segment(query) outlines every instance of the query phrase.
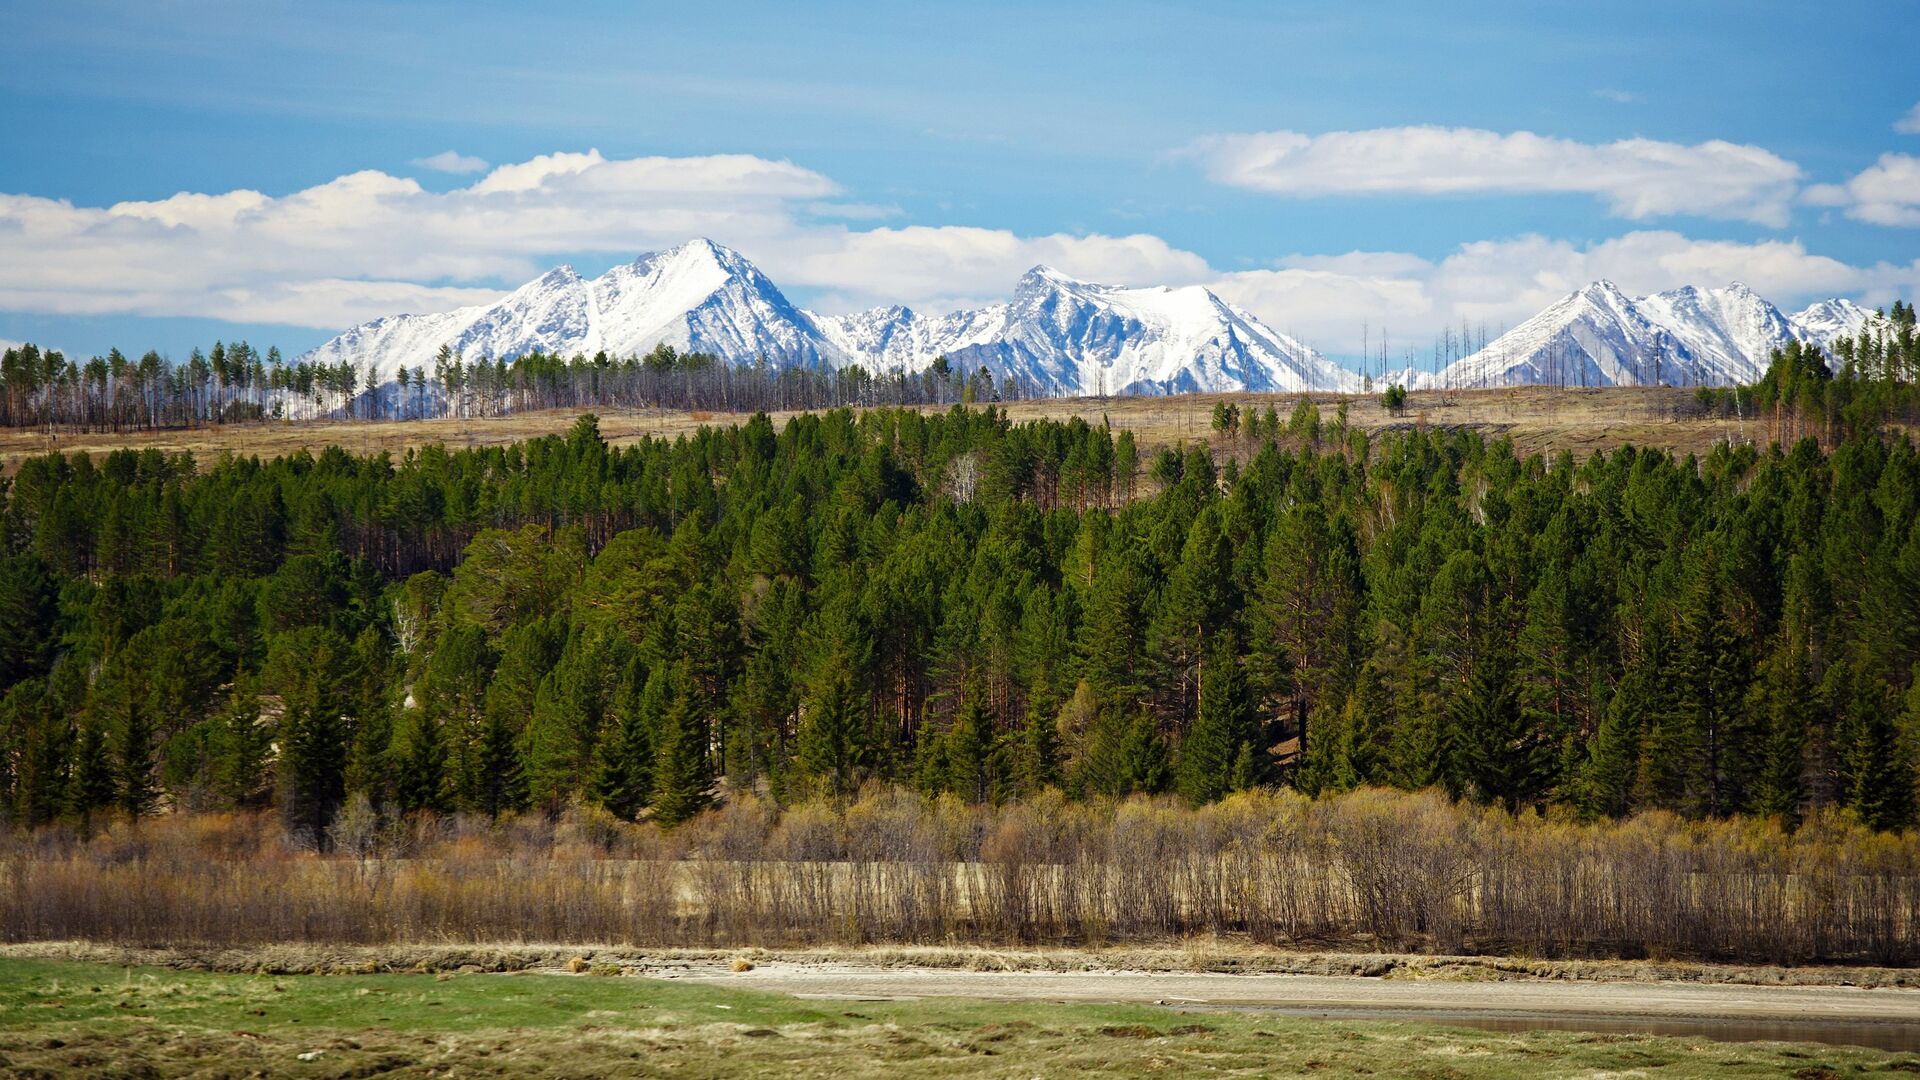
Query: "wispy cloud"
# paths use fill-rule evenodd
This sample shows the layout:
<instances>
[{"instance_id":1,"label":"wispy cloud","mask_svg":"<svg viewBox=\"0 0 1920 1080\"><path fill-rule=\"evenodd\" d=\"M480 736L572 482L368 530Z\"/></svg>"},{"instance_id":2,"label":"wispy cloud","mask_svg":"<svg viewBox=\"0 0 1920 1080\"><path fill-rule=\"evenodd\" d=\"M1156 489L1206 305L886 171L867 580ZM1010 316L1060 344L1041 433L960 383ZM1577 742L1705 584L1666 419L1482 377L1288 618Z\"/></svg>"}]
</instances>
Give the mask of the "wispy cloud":
<instances>
[{"instance_id":1,"label":"wispy cloud","mask_svg":"<svg viewBox=\"0 0 1920 1080\"><path fill-rule=\"evenodd\" d=\"M1186 152L1198 156L1218 183L1290 197L1341 195L1444 195L1574 193L1599 197L1615 215L1635 220L1683 213L1783 227L1802 174L1798 166L1760 147L1715 140L1691 146L1640 138L1594 144L1524 132L1502 133L1478 129L1414 126L1310 135L1289 131L1209 136L1191 145Z\"/></svg>"},{"instance_id":2,"label":"wispy cloud","mask_svg":"<svg viewBox=\"0 0 1920 1080\"><path fill-rule=\"evenodd\" d=\"M1635 104L1640 102L1644 99L1637 93L1617 88L1608 87L1594 90L1592 96L1618 104Z\"/></svg>"},{"instance_id":3,"label":"wispy cloud","mask_svg":"<svg viewBox=\"0 0 1920 1080\"><path fill-rule=\"evenodd\" d=\"M463 155L453 150L449 150L431 156L415 159L410 163L418 167L450 174L463 175L484 172L489 168L489 163L484 159L474 156Z\"/></svg>"},{"instance_id":4,"label":"wispy cloud","mask_svg":"<svg viewBox=\"0 0 1920 1080\"><path fill-rule=\"evenodd\" d=\"M1910 110L1894 123L1893 127L1896 132L1907 134L1920 134L1920 103L1916 103Z\"/></svg>"}]
</instances>

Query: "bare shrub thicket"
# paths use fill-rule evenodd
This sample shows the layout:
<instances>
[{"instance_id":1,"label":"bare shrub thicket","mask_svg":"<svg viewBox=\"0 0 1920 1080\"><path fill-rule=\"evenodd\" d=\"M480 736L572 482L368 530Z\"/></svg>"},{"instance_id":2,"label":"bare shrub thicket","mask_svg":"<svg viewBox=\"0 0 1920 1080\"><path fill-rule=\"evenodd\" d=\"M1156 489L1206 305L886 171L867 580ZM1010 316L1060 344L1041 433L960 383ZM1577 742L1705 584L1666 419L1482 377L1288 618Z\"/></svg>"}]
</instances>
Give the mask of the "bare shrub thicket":
<instances>
[{"instance_id":1,"label":"bare shrub thicket","mask_svg":"<svg viewBox=\"0 0 1920 1080\"><path fill-rule=\"evenodd\" d=\"M1783 963L1834 961L1920 963L1920 841L1821 815L1791 833L1763 819L1693 822L1657 813L1598 825L1455 805L1436 795L1367 790L1316 801L1290 793L1248 793L1197 810L1168 800L1076 803L1053 795L995 808L875 788L845 807L809 803L781 810L745 796L669 833L586 810L500 821L423 817L381 827L362 811L330 855L296 848L270 816L190 815L112 826L88 838L56 831L13 834L0 850L0 932L9 940L88 939L135 944L366 943L557 941L721 946L826 943L1109 943L1225 933L1259 942L1568 956L1679 957Z\"/></svg>"}]
</instances>

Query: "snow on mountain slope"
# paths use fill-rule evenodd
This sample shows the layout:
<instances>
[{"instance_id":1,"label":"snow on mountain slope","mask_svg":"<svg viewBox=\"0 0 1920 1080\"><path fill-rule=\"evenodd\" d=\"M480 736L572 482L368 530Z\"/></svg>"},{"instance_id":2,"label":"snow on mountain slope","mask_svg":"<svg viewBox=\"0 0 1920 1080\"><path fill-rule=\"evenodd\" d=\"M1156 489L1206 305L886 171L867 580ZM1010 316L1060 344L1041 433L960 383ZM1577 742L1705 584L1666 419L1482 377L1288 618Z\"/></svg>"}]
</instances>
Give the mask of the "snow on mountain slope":
<instances>
[{"instance_id":1,"label":"snow on mountain slope","mask_svg":"<svg viewBox=\"0 0 1920 1080\"><path fill-rule=\"evenodd\" d=\"M1042 265L1023 275L1008 303L931 318L897 307L819 320L832 339L862 363L878 370L922 370L941 355L962 371L984 366L1001 380L1012 378L1039 391L1075 394L1160 394L1186 391L1356 389L1358 377L1201 287L1117 287L1078 280Z\"/></svg>"},{"instance_id":2,"label":"snow on mountain slope","mask_svg":"<svg viewBox=\"0 0 1920 1080\"><path fill-rule=\"evenodd\" d=\"M1863 307L1848 299L1828 299L1813 304L1789 317L1801 340L1813 342L1831 353L1835 342L1844 338L1854 338L1870 327L1891 329L1891 321L1881 313Z\"/></svg>"},{"instance_id":3,"label":"snow on mountain slope","mask_svg":"<svg viewBox=\"0 0 1920 1080\"><path fill-rule=\"evenodd\" d=\"M831 368L855 364L876 372L919 372L944 355L957 370L988 368L998 380L1016 379L1029 393L1159 394L1189 391L1358 391L1362 378L1202 287L1122 287L1085 282L1041 265L1021 278L1008 302L932 316L899 306L825 317L799 309L751 261L709 240L695 240L585 279L568 266L559 266L494 303L441 313L391 316L356 326L305 355L303 360L371 369L370 386L391 381L399 365L429 369L443 344L465 358L511 359L528 353L640 355L663 343L680 350L709 352L729 362ZM1797 338L1829 348L1881 318L1847 300L1825 300L1789 317L1738 282L1721 289L1682 288L1636 299L1603 280L1565 297L1441 373L1403 372L1412 387L1477 387L1537 383L1578 386L1749 382L1764 373L1771 351Z\"/></svg>"},{"instance_id":4,"label":"snow on mountain slope","mask_svg":"<svg viewBox=\"0 0 1920 1080\"><path fill-rule=\"evenodd\" d=\"M1427 382L1458 388L1542 383L1575 386L1636 385L1726 385L1750 383L1764 375L1774 351L1797 339L1829 348L1836 338L1854 334L1875 316L1847 300L1823 301L1790 318L1740 282L1716 290L1687 286L1634 300L1608 281L1598 281L1561 300Z\"/></svg>"},{"instance_id":5,"label":"snow on mountain slope","mask_svg":"<svg viewBox=\"0 0 1920 1080\"><path fill-rule=\"evenodd\" d=\"M840 316L814 316L824 332L843 352L872 370L917 372L929 366L942 354L993 340L1005 327L1009 305L1002 304L976 310L965 310L939 316L928 316L902 306L892 306Z\"/></svg>"},{"instance_id":6,"label":"snow on mountain slope","mask_svg":"<svg viewBox=\"0 0 1920 1080\"><path fill-rule=\"evenodd\" d=\"M813 317L793 306L767 277L737 253L706 240L697 240L615 267L595 280L582 279L570 266L559 266L493 304L436 314L392 316L354 327L305 355L302 359L335 364L345 361L373 368L376 383L392 378L398 366L429 367L443 343L465 358L510 359L536 351L569 355L602 351L619 356L644 354L662 342L682 351L705 351L740 364L764 357L771 363L812 367L837 365L848 360L823 334Z\"/></svg>"},{"instance_id":7,"label":"snow on mountain slope","mask_svg":"<svg viewBox=\"0 0 1920 1080\"><path fill-rule=\"evenodd\" d=\"M1694 381L1712 384L1748 384L1763 376L1773 351L1782 348L1798 336L1790 321L1774 306L1740 282L1721 289L1701 289L1690 286L1649 296L1638 302L1641 311L1676 337L1692 357Z\"/></svg>"},{"instance_id":8,"label":"snow on mountain slope","mask_svg":"<svg viewBox=\"0 0 1920 1080\"><path fill-rule=\"evenodd\" d=\"M1594 386L1688 381L1690 353L1667 328L1655 322L1611 282L1603 279L1567 296L1475 352L1443 370L1437 380L1441 385L1458 388L1531 384Z\"/></svg>"}]
</instances>

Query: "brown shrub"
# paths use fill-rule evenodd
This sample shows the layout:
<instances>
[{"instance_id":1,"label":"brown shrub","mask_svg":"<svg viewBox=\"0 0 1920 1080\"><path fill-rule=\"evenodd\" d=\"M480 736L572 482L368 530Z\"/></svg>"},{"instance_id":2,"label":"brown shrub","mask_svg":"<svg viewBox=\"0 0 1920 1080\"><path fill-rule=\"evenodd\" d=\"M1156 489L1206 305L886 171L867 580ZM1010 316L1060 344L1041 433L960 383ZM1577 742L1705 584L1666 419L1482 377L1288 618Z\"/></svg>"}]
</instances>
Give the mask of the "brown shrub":
<instances>
[{"instance_id":1,"label":"brown shrub","mask_svg":"<svg viewBox=\"0 0 1920 1080\"><path fill-rule=\"evenodd\" d=\"M354 827L365 842L327 855L294 848L271 815L211 814L114 823L88 838L62 829L0 836L0 937L11 941L84 939L126 945L195 945L592 942L730 947L824 944L1076 943L1246 936L1260 942L1573 956L1673 957L1771 962L1920 963L1920 844L1913 835L1877 834L1838 815L1818 815L1792 833L1766 820L1691 822L1660 814L1593 824L1456 805L1437 794L1366 790L1314 801L1293 792L1246 792L1200 810L1162 799L1075 803L1049 792L1028 803L986 808L876 787L847 806L807 803L784 809L745 795L670 833L582 809L497 822L448 815Z\"/></svg>"}]
</instances>

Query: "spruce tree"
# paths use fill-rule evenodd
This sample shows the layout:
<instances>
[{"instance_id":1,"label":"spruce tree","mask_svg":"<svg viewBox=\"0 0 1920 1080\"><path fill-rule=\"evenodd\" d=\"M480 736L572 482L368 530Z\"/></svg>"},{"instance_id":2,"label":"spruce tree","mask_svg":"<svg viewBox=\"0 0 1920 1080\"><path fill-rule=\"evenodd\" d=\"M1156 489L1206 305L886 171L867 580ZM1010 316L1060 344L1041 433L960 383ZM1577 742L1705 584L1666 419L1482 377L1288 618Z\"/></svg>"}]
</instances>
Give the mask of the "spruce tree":
<instances>
[{"instance_id":1,"label":"spruce tree","mask_svg":"<svg viewBox=\"0 0 1920 1080\"><path fill-rule=\"evenodd\" d=\"M397 749L394 765L395 796L401 810L408 812L442 811L448 808L447 749L443 725L433 714L423 709L416 708L407 711L395 737Z\"/></svg>"},{"instance_id":2,"label":"spruce tree","mask_svg":"<svg viewBox=\"0 0 1920 1080\"><path fill-rule=\"evenodd\" d=\"M1155 794L1167 790L1172 778L1167 749L1153 716L1144 709L1134 713L1120 748L1121 773L1118 794Z\"/></svg>"},{"instance_id":3,"label":"spruce tree","mask_svg":"<svg viewBox=\"0 0 1920 1080\"><path fill-rule=\"evenodd\" d=\"M691 819L710 804L712 779L709 760L708 731L697 697L698 690L689 664L683 661L673 672L670 700L659 730L653 812L653 819L669 827Z\"/></svg>"},{"instance_id":4,"label":"spruce tree","mask_svg":"<svg viewBox=\"0 0 1920 1080\"><path fill-rule=\"evenodd\" d=\"M82 723L75 742L71 781L67 786L68 812L81 820L83 827L90 827L93 813L111 806L115 800L116 786L108 735L97 722Z\"/></svg>"},{"instance_id":5,"label":"spruce tree","mask_svg":"<svg viewBox=\"0 0 1920 1080\"><path fill-rule=\"evenodd\" d=\"M648 672L642 661L635 659L627 677L627 685L609 732L596 748L597 762L590 792L594 801L625 820L635 820L651 802L657 756L653 734L662 726L669 699L664 668Z\"/></svg>"},{"instance_id":6,"label":"spruce tree","mask_svg":"<svg viewBox=\"0 0 1920 1080\"><path fill-rule=\"evenodd\" d=\"M1476 661L1468 692L1456 704L1456 716L1468 777L1481 800L1500 803L1509 813L1539 797L1550 784L1555 750L1545 732L1523 710L1510 656L1498 646L1487 649Z\"/></svg>"},{"instance_id":7,"label":"spruce tree","mask_svg":"<svg viewBox=\"0 0 1920 1080\"><path fill-rule=\"evenodd\" d=\"M107 735L111 764L115 805L125 815L136 818L152 812L158 797L154 776L158 763L158 750L153 722L135 672L131 671L128 653L121 653L108 667L96 689L96 706L99 726Z\"/></svg>"},{"instance_id":8,"label":"spruce tree","mask_svg":"<svg viewBox=\"0 0 1920 1080\"><path fill-rule=\"evenodd\" d=\"M1058 702L1045 694L1037 691L1029 695L1026 720L1019 734L1020 744L1016 779L1022 793L1030 795L1061 783L1061 750L1057 718Z\"/></svg>"},{"instance_id":9,"label":"spruce tree","mask_svg":"<svg viewBox=\"0 0 1920 1080\"><path fill-rule=\"evenodd\" d=\"M1195 806L1217 800L1235 786L1234 766L1245 757L1250 774L1254 770L1251 750L1258 741L1253 705L1232 634L1217 637L1201 677L1198 711L1194 722L1180 745L1175 784L1176 790ZM1252 775L1241 779L1252 781Z\"/></svg>"},{"instance_id":10,"label":"spruce tree","mask_svg":"<svg viewBox=\"0 0 1920 1080\"><path fill-rule=\"evenodd\" d=\"M1759 727L1759 741L1750 808L1762 814L1783 816L1789 823L1797 822L1804 796L1807 718L1819 710L1809 669L1806 644L1799 632L1788 632L1761 663L1756 679L1749 691L1747 707Z\"/></svg>"},{"instance_id":11,"label":"spruce tree","mask_svg":"<svg viewBox=\"0 0 1920 1080\"><path fill-rule=\"evenodd\" d=\"M279 634L272 642L263 681L279 694L284 708L278 729L280 810L290 832L309 844L325 846L329 824L345 797L345 773L350 730L344 711L348 707L342 684L347 682L350 646L331 629L310 627Z\"/></svg>"},{"instance_id":12,"label":"spruce tree","mask_svg":"<svg viewBox=\"0 0 1920 1080\"><path fill-rule=\"evenodd\" d=\"M260 718L261 710L258 692L252 677L242 672L235 682L226 707L217 719L213 739L212 783L220 796L230 805L248 805L264 795L268 787L265 780L271 749L270 733Z\"/></svg>"},{"instance_id":13,"label":"spruce tree","mask_svg":"<svg viewBox=\"0 0 1920 1080\"><path fill-rule=\"evenodd\" d=\"M947 737L948 753L947 788L970 803L984 803L998 796L1005 788L993 715L983 687L976 680L967 686Z\"/></svg>"},{"instance_id":14,"label":"spruce tree","mask_svg":"<svg viewBox=\"0 0 1920 1080\"><path fill-rule=\"evenodd\" d=\"M1848 807L1873 829L1900 830L1915 823L1915 764L1893 716L1885 683L1868 672L1865 664L1850 663L1852 690L1837 732L1843 796Z\"/></svg>"},{"instance_id":15,"label":"spruce tree","mask_svg":"<svg viewBox=\"0 0 1920 1080\"><path fill-rule=\"evenodd\" d=\"M816 677L805 705L796 747L796 763L800 772L834 800L844 799L854 791L868 754L865 708L852 680L844 655L837 651L829 657Z\"/></svg>"}]
</instances>

